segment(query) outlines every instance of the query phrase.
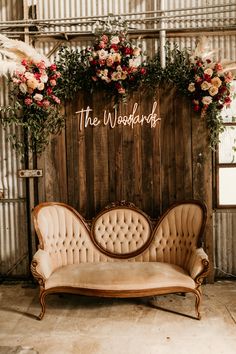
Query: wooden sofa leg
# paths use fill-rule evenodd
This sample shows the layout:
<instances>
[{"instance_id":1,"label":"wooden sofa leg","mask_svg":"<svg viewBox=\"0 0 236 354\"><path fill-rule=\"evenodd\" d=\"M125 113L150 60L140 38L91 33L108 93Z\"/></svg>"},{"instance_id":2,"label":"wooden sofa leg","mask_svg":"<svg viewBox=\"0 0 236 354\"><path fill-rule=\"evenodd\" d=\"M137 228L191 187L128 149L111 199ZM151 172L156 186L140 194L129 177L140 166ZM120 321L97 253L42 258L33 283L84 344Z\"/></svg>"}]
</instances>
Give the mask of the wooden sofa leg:
<instances>
[{"instance_id":1,"label":"wooden sofa leg","mask_svg":"<svg viewBox=\"0 0 236 354\"><path fill-rule=\"evenodd\" d=\"M195 293L196 299L195 304L195 308L197 319L199 320L201 319L201 315L199 309L201 301L201 293L200 291L196 291Z\"/></svg>"},{"instance_id":2,"label":"wooden sofa leg","mask_svg":"<svg viewBox=\"0 0 236 354\"><path fill-rule=\"evenodd\" d=\"M41 312L38 317L38 320L42 320L43 316L44 317L46 305L45 302L46 292L43 290L40 292L39 301L41 305Z\"/></svg>"}]
</instances>

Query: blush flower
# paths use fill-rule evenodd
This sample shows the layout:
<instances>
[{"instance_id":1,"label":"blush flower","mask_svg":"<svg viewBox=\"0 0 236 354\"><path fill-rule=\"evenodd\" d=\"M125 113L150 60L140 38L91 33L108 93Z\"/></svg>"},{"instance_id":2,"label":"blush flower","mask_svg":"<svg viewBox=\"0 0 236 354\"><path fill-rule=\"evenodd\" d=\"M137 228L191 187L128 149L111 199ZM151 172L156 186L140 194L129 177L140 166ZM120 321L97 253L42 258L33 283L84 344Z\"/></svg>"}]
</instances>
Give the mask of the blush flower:
<instances>
[{"instance_id":1,"label":"blush flower","mask_svg":"<svg viewBox=\"0 0 236 354\"><path fill-rule=\"evenodd\" d=\"M208 105L212 103L212 97L208 96L204 96L202 99L202 103L205 105Z\"/></svg>"},{"instance_id":2,"label":"blush flower","mask_svg":"<svg viewBox=\"0 0 236 354\"><path fill-rule=\"evenodd\" d=\"M211 83L214 87L219 88L221 86L222 82L220 78L219 77L215 77L211 79Z\"/></svg>"},{"instance_id":3,"label":"blush flower","mask_svg":"<svg viewBox=\"0 0 236 354\"><path fill-rule=\"evenodd\" d=\"M188 87L188 91L193 92L195 91L195 84L194 83L190 83Z\"/></svg>"},{"instance_id":4,"label":"blush flower","mask_svg":"<svg viewBox=\"0 0 236 354\"><path fill-rule=\"evenodd\" d=\"M211 86L211 84L209 82L205 81L203 81L201 85L201 89L205 91L209 89Z\"/></svg>"},{"instance_id":5,"label":"blush flower","mask_svg":"<svg viewBox=\"0 0 236 354\"><path fill-rule=\"evenodd\" d=\"M33 97L34 100L37 101L42 101L43 99L43 95L38 93L36 93Z\"/></svg>"},{"instance_id":6,"label":"blush flower","mask_svg":"<svg viewBox=\"0 0 236 354\"><path fill-rule=\"evenodd\" d=\"M218 88L214 86L211 86L209 90L209 94L212 96L215 96L218 92Z\"/></svg>"}]
</instances>

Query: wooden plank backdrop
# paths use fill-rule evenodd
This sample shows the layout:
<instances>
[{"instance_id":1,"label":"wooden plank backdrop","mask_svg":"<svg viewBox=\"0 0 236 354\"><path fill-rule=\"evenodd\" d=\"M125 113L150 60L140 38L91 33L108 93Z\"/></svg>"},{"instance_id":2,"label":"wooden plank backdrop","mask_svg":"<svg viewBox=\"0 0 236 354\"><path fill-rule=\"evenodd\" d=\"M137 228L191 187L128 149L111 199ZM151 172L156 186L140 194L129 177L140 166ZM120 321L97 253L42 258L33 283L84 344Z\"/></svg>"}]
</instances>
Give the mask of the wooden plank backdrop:
<instances>
[{"instance_id":1,"label":"wooden plank backdrop","mask_svg":"<svg viewBox=\"0 0 236 354\"><path fill-rule=\"evenodd\" d=\"M205 121L193 112L191 105L187 98L181 96L174 87L170 86L160 87L155 95L141 90L129 96L126 104L120 104L118 114L124 116L132 113L134 102L138 103L136 114L151 114L154 100L157 104L155 112L161 120L154 129L147 124L141 125L137 123L134 127L118 125L112 129L109 125L89 126L80 128L80 115L75 113L89 106L92 110L90 117L103 117L104 111L113 111L113 102L104 92L97 92L92 95L81 93L72 101L65 104L66 124L65 131L59 136L52 139L45 153L38 161L38 168L44 169L44 177L40 179L38 185L39 201L60 201L70 204L80 212L85 218L90 219L102 208L112 201L125 200L133 202L155 220L173 202L193 198L200 199L206 202L209 212L205 241L207 252L212 260L212 243L212 155L208 145Z\"/></svg>"}]
</instances>

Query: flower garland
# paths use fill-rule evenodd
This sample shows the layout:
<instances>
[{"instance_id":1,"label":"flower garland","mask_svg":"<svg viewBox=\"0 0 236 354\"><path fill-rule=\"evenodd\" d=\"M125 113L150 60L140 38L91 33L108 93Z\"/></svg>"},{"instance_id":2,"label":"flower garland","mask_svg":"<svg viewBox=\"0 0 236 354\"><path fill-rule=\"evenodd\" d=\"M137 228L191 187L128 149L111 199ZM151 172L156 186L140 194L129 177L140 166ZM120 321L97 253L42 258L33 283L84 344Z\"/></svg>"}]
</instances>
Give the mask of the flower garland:
<instances>
[{"instance_id":1,"label":"flower garland","mask_svg":"<svg viewBox=\"0 0 236 354\"><path fill-rule=\"evenodd\" d=\"M8 114L4 121L5 124L13 123L24 128L29 133L25 141L20 137L14 135L10 137L14 146L22 155L26 153L25 148L33 151L39 153L43 151L49 140L50 134L56 134L60 132L64 124L64 120L59 111L61 101L55 94L55 90L57 85L57 81L60 76L55 63L47 67L44 61L33 62L32 60L23 59L21 63L23 70L14 74L10 80L10 91L9 96L12 104L4 109Z\"/></svg>"}]
</instances>

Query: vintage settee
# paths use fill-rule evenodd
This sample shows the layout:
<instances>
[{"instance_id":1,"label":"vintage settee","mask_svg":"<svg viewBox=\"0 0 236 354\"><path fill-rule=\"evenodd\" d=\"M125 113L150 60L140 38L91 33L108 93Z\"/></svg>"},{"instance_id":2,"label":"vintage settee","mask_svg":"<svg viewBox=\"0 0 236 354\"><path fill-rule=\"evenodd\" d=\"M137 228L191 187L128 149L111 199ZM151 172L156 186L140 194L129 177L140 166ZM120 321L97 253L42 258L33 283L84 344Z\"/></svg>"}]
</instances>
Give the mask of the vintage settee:
<instances>
[{"instance_id":1,"label":"vintage settee","mask_svg":"<svg viewBox=\"0 0 236 354\"><path fill-rule=\"evenodd\" d=\"M199 201L192 200L174 204L169 207L154 225L148 216L131 203L122 202L111 204L103 210L88 224L84 218L75 210L66 204L53 202L39 204L33 211L34 224L39 240L39 248L33 258L31 266L32 274L39 283L41 311L39 319L43 318L45 311L45 298L48 294L57 293L77 293L83 295L124 298L129 297L142 297L173 293L192 293L196 296L195 307L197 319L200 319L201 284L203 279L207 276L209 269L208 257L202 248L198 248L204 230L206 218L206 206Z\"/></svg>"}]
</instances>

